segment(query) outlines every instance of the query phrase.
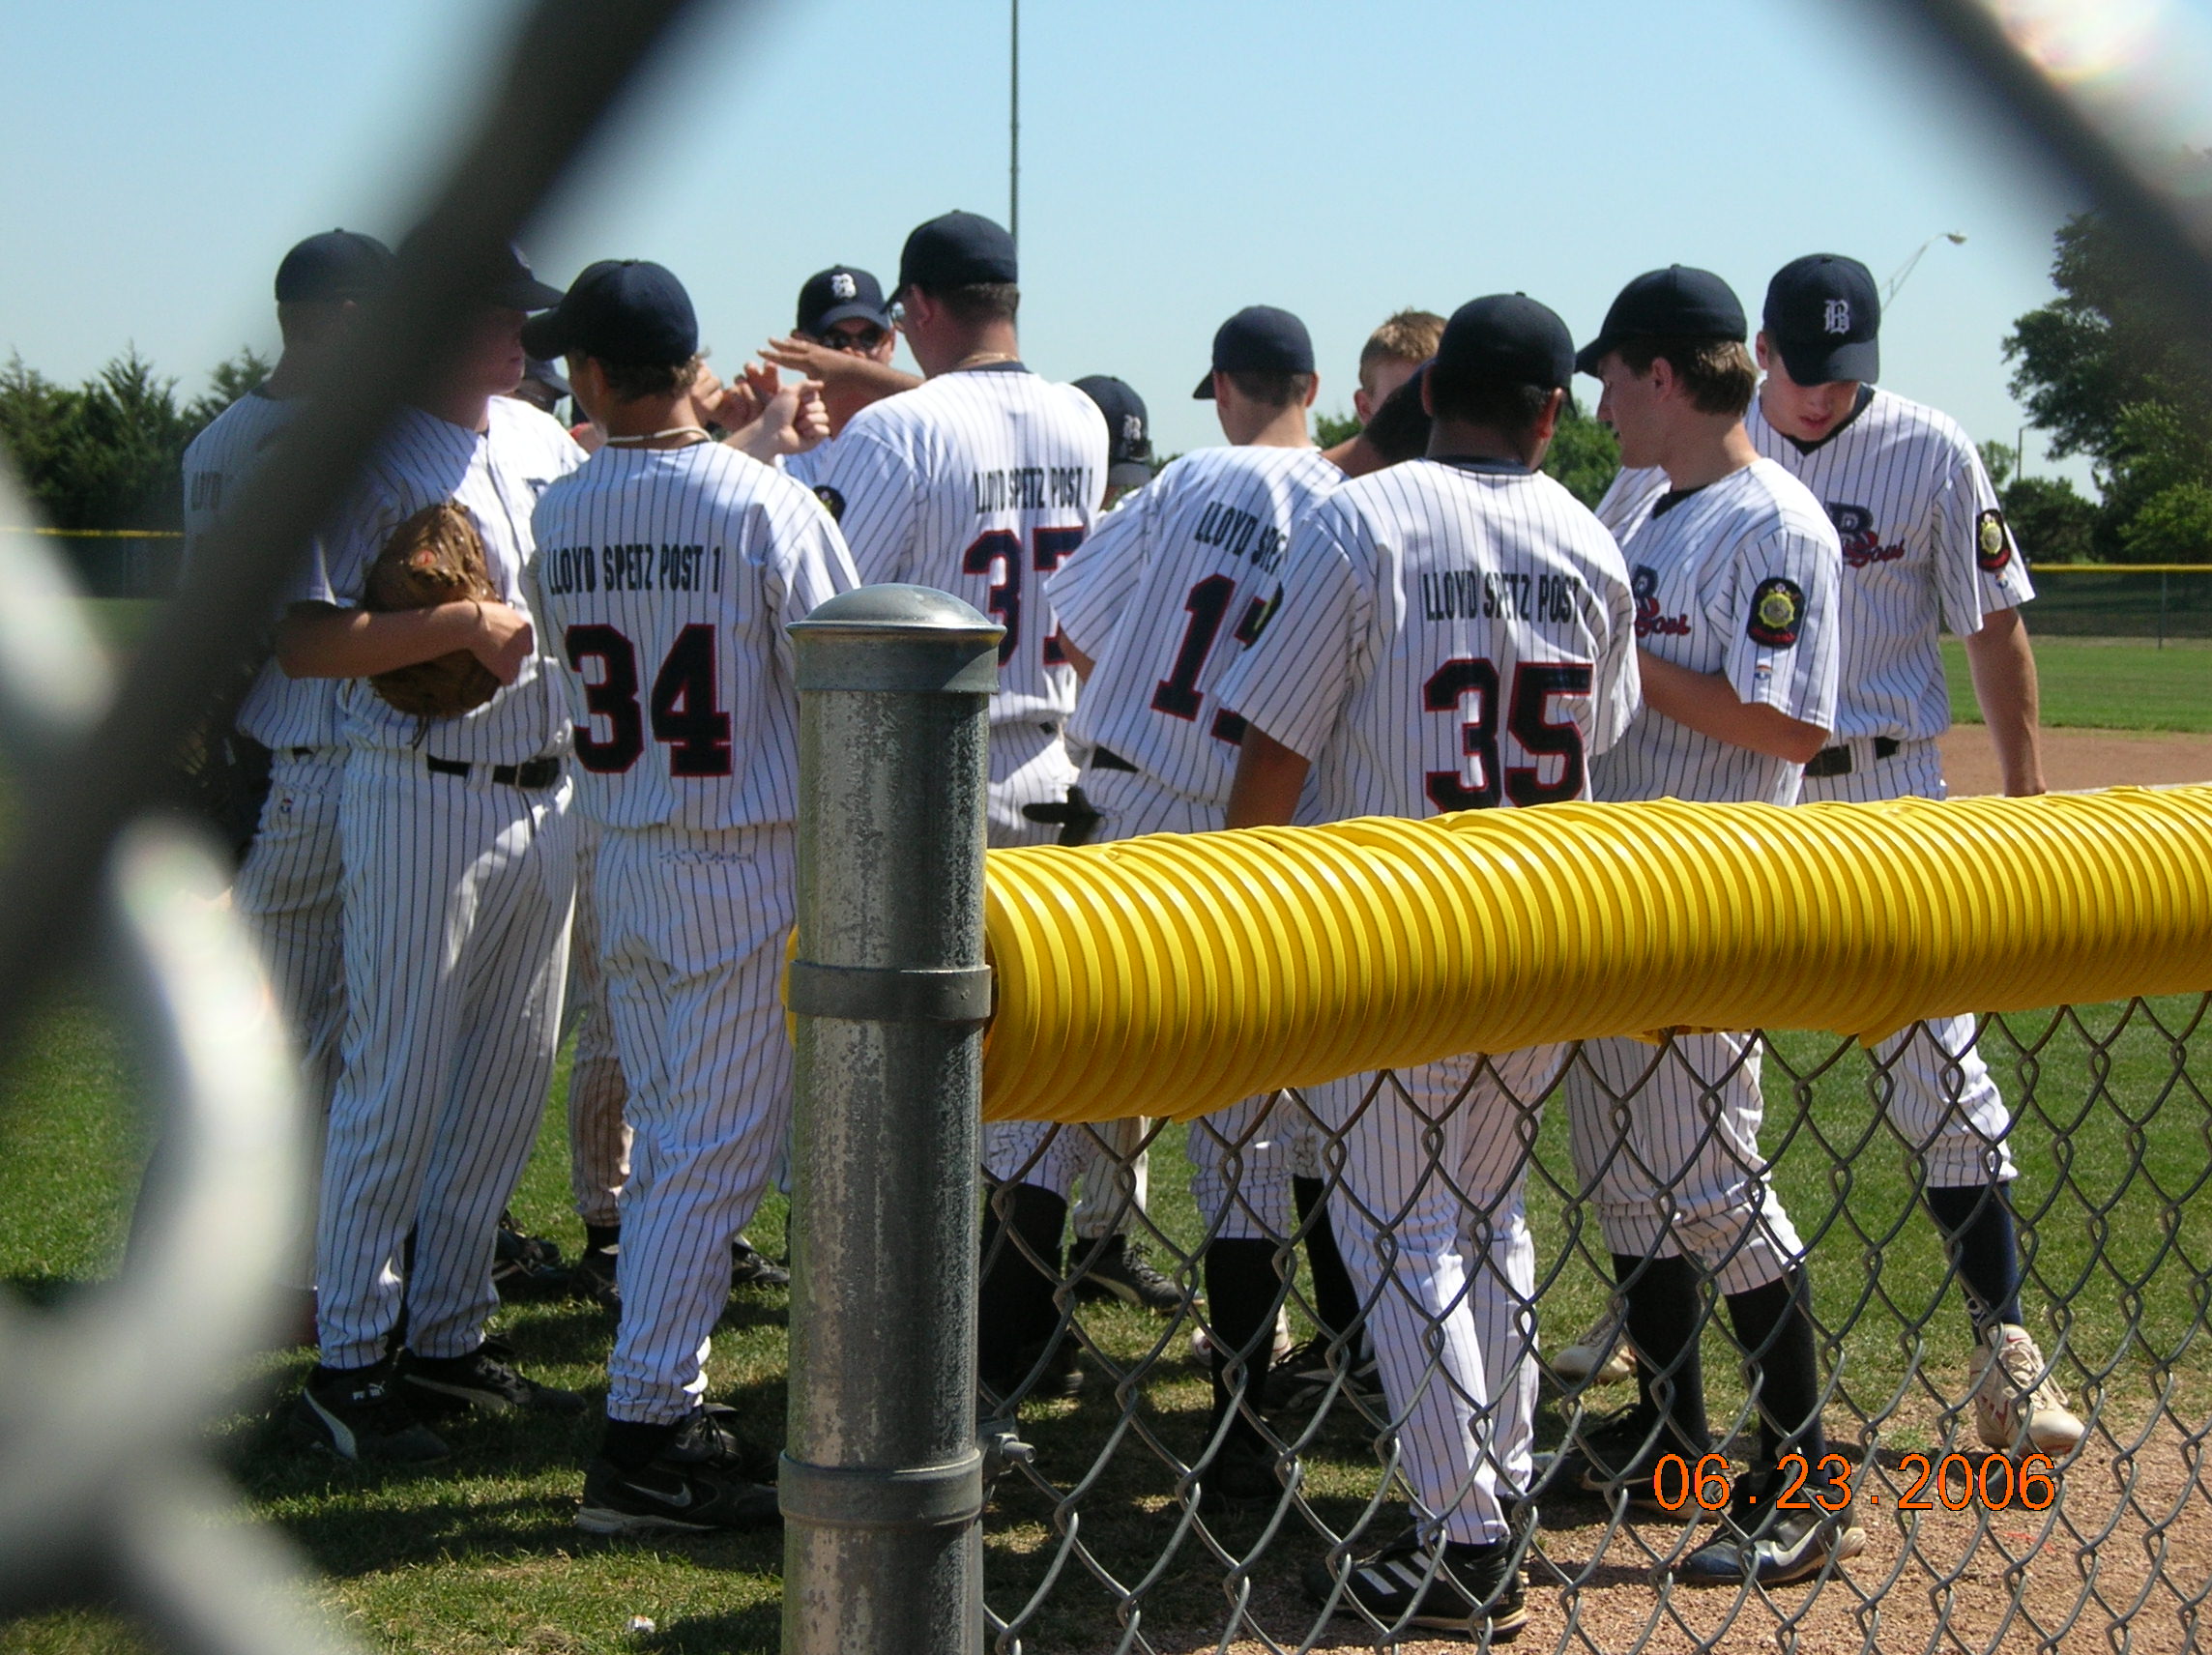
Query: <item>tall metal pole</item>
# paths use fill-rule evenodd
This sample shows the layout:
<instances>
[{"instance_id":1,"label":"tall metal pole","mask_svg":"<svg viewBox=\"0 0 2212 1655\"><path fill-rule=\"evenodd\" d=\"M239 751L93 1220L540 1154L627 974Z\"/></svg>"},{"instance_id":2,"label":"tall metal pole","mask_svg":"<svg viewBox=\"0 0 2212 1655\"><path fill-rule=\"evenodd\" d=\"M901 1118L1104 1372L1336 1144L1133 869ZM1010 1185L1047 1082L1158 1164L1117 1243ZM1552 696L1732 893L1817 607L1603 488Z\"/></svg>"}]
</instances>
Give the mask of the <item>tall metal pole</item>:
<instances>
[{"instance_id":1,"label":"tall metal pole","mask_svg":"<svg viewBox=\"0 0 2212 1655\"><path fill-rule=\"evenodd\" d=\"M1018 251L1019 234L1019 144L1020 129L1019 70L1020 62L1019 30L1020 0L1011 0L1009 79L1010 99L1009 167L1009 232Z\"/></svg>"},{"instance_id":2,"label":"tall metal pole","mask_svg":"<svg viewBox=\"0 0 2212 1655\"><path fill-rule=\"evenodd\" d=\"M784 1655L975 1655L982 1647L980 1517L984 1487L975 1408L981 1032L992 1003L982 927L988 715L1002 628L957 598L930 589L887 584L840 595L793 626L800 698L799 954L790 969L786 1002L798 1019L788 1442L778 1480L786 1535Z\"/></svg>"}]
</instances>

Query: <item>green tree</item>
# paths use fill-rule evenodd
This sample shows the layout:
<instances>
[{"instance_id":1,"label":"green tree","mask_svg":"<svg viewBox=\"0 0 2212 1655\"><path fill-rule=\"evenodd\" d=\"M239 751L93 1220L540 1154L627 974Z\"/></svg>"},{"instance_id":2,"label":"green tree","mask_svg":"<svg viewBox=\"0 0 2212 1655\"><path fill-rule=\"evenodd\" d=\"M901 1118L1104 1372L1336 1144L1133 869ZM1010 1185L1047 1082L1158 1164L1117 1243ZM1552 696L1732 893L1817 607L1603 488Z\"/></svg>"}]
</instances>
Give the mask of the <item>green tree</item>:
<instances>
[{"instance_id":1,"label":"green tree","mask_svg":"<svg viewBox=\"0 0 2212 1655\"><path fill-rule=\"evenodd\" d=\"M240 397L249 393L267 381L274 364L249 347L242 347L235 356L217 366L210 374L210 391L191 404L188 414L195 434Z\"/></svg>"},{"instance_id":2,"label":"green tree","mask_svg":"<svg viewBox=\"0 0 2212 1655\"><path fill-rule=\"evenodd\" d=\"M1339 412L1334 414L1317 414L1314 418L1314 437L1318 446L1324 449L1332 448L1357 434L1362 427L1358 418Z\"/></svg>"},{"instance_id":3,"label":"green tree","mask_svg":"<svg viewBox=\"0 0 2212 1655\"><path fill-rule=\"evenodd\" d=\"M2096 562L2097 505L2080 493L2069 479L2054 478L2014 478L2000 489L2000 502L2024 555L2035 564Z\"/></svg>"},{"instance_id":4,"label":"green tree","mask_svg":"<svg viewBox=\"0 0 2212 1655\"><path fill-rule=\"evenodd\" d=\"M1581 411L1569 398L1542 468L1585 505L1594 508L1619 468L1618 443L1612 429Z\"/></svg>"}]
</instances>

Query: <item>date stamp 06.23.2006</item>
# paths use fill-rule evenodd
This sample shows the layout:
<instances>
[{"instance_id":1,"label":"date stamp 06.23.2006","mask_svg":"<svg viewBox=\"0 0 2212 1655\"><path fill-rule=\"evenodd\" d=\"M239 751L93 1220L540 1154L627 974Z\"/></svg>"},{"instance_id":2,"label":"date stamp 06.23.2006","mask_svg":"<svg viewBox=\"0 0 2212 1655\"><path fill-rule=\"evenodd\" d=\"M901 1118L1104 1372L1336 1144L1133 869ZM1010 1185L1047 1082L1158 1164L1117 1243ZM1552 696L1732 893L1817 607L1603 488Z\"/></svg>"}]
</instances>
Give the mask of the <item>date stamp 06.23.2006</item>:
<instances>
[{"instance_id":1,"label":"date stamp 06.23.2006","mask_svg":"<svg viewBox=\"0 0 2212 1655\"><path fill-rule=\"evenodd\" d=\"M1893 1492L1896 1507L1901 1511L2047 1510L2057 1497L2058 1486L2051 1458L2037 1451L2017 1461L1993 1452L1976 1461L1957 1452L1934 1458L1915 1452L1903 1455L1898 1466L1900 1488ZM1782 1474L1771 1495L1777 1509L1842 1511L1856 1498L1878 1508L1884 1492L1871 1487L1855 1495L1850 1480L1861 1467L1832 1452L1811 1466L1803 1455L1784 1454L1777 1465ZM1693 1506L1715 1512L1729 1508L1735 1494L1735 1473L1726 1457L1707 1453L1692 1465L1683 1455L1670 1454L1660 1460L1652 1472L1652 1496L1660 1507L1673 1513ZM1757 1501L1763 1490L1746 1489L1746 1503Z\"/></svg>"}]
</instances>

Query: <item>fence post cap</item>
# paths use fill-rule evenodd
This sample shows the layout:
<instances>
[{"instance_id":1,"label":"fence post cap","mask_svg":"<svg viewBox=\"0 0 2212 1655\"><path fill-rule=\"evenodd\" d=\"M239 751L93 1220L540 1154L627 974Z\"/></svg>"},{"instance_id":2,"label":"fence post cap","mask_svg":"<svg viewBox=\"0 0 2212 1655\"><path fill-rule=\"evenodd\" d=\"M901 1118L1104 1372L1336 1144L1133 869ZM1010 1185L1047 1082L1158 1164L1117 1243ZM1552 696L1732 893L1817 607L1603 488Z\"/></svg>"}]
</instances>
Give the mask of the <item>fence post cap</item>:
<instances>
[{"instance_id":1,"label":"fence post cap","mask_svg":"<svg viewBox=\"0 0 2212 1655\"><path fill-rule=\"evenodd\" d=\"M801 690L835 689L904 692L990 693L997 687L998 648L1005 629L957 596L928 586L889 583L858 588L827 600L788 628L798 652L798 687Z\"/></svg>"}]
</instances>

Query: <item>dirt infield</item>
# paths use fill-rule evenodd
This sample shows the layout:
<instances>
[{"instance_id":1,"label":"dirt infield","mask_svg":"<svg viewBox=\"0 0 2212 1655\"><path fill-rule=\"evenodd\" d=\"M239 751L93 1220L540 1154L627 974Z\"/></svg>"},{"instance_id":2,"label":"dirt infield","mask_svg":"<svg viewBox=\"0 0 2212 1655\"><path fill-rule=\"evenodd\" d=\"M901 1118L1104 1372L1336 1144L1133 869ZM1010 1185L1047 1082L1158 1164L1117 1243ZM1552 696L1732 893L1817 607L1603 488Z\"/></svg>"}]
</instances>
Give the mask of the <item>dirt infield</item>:
<instances>
[{"instance_id":1,"label":"dirt infield","mask_svg":"<svg viewBox=\"0 0 2212 1655\"><path fill-rule=\"evenodd\" d=\"M2119 785L2157 785L2212 781L2212 735L2147 733L2048 727L2040 733L2047 781L2053 790L2074 791ZM2001 781L1987 732L1983 727L1961 725L1941 737L1944 770L1954 796L2000 793Z\"/></svg>"}]
</instances>

